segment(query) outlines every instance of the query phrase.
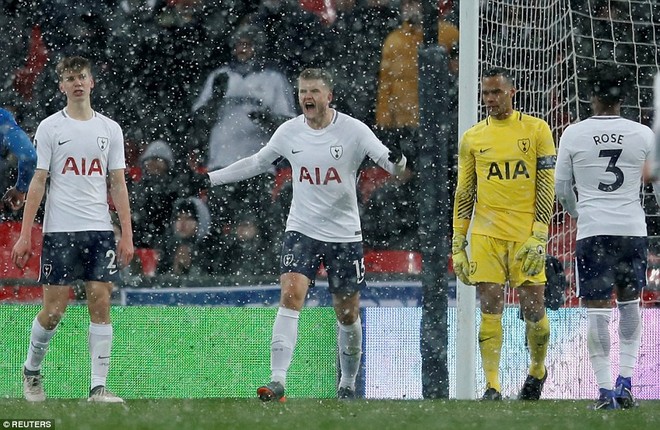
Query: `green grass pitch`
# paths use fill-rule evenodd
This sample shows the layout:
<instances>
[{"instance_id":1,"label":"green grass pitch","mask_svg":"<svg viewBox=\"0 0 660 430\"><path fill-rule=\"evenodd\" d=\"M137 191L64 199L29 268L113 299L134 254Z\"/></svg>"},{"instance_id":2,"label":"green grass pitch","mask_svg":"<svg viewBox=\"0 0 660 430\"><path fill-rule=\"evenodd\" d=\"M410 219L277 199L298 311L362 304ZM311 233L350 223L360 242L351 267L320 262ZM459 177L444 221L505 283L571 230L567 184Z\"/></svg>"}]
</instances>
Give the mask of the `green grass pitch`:
<instances>
[{"instance_id":1,"label":"green grass pitch","mask_svg":"<svg viewBox=\"0 0 660 430\"><path fill-rule=\"evenodd\" d=\"M124 405L108 404L91 404L83 400L50 399L40 404L31 404L21 399L0 399L0 428L10 428L4 420L37 419L54 419L52 428L59 430L172 429L284 429L288 430L357 429L395 429L399 430L418 429L505 429L509 430L522 429L530 430L553 429L567 430L630 429L640 430L660 428L660 401L641 401L639 408L628 410L604 411L589 410L592 401L544 400L537 402L504 401L495 403L491 402L449 400L370 400L340 401L333 399L290 399L285 403L263 403L255 399L184 399L128 400Z\"/></svg>"}]
</instances>

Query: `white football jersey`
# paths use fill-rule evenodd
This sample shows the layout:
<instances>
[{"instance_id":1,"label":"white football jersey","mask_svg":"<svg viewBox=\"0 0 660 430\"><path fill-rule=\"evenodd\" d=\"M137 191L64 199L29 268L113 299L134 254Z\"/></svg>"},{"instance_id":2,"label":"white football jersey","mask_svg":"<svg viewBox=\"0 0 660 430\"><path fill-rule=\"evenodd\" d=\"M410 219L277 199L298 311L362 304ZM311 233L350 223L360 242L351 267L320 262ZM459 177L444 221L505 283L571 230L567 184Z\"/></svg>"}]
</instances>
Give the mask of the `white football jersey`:
<instances>
[{"instance_id":1,"label":"white football jersey","mask_svg":"<svg viewBox=\"0 0 660 430\"><path fill-rule=\"evenodd\" d=\"M37 168L49 171L50 182L46 199L43 227L43 233L89 231L113 231L109 210L107 177L110 170L125 169L124 146L123 134L121 128L116 122L101 114L94 112L92 119L85 121L71 119L64 109L43 120L38 127L35 136L35 143L37 151Z\"/></svg>"},{"instance_id":2,"label":"white football jersey","mask_svg":"<svg viewBox=\"0 0 660 430\"><path fill-rule=\"evenodd\" d=\"M640 195L645 162L653 157L654 134L648 126L617 116L595 116L567 127L560 140L555 176L559 182L574 179L577 192L578 229L577 239L601 235L626 236L646 236L647 232L644 211L642 207Z\"/></svg>"},{"instance_id":3,"label":"white football jersey","mask_svg":"<svg viewBox=\"0 0 660 430\"><path fill-rule=\"evenodd\" d=\"M285 231L296 231L317 240L328 242L345 242L362 241L362 236L357 197L356 185L358 169L367 156L391 173L395 166L387 160L389 150L364 123L349 116L335 111L331 123L319 131L308 126L303 115L291 119L278 128L268 143L256 156L264 160L272 161L280 156L287 158L292 168L293 197Z\"/></svg>"}]
</instances>

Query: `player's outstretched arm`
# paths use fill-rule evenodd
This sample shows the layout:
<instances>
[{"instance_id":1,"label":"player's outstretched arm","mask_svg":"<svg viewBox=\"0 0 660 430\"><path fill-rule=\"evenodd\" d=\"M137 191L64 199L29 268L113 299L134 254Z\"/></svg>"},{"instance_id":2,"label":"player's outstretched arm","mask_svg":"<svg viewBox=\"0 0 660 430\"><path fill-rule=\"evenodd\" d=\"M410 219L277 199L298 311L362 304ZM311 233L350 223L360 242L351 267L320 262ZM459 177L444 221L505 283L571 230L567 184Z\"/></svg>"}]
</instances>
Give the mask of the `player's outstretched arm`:
<instances>
[{"instance_id":1,"label":"player's outstretched arm","mask_svg":"<svg viewBox=\"0 0 660 430\"><path fill-rule=\"evenodd\" d=\"M208 173L211 186L226 184L241 181L255 176L262 173L266 172L271 165L271 162L278 158L279 154L269 152L268 145L257 153L243 159L239 160L224 168L212 171Z\"/></svg>"}]
</instances>

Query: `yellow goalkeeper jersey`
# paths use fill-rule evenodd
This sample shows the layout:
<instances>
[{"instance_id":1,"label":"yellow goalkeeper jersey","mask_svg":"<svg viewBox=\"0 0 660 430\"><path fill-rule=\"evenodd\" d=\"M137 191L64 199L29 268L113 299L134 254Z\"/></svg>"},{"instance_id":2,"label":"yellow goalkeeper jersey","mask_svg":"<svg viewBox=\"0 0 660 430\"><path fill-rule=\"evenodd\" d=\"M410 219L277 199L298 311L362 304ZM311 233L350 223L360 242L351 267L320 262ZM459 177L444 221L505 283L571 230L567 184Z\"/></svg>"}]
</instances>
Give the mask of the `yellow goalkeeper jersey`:
<instances>
[{"instance_id":1,"label":"yellow goalkeeper jersey","mask_svg":"<svg viewBox=\"0 0 660 430\"><path fill-rule=\"evenodd\" d=\"M531 235L533 225L543 224L547 230L554 208L554 172L556 160L555 144L548 124L541 119L515 111L506 120L499 120L489 117L481 121L465 132L459 145L458 180L455 196L453 216L453 226L456 231L466 234L471 218L473 218L472 233L513 241L524 241Z\"/></svg>"}]
</instances>

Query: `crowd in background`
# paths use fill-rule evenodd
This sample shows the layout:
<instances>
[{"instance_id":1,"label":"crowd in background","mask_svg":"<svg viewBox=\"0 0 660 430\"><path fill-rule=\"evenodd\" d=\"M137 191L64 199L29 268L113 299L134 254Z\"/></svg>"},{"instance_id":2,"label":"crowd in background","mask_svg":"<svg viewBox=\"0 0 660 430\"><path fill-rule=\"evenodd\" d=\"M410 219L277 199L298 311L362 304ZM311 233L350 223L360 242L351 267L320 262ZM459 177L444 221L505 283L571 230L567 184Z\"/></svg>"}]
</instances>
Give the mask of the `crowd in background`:
<instances>
[{"instance_id":1,"label":"crowd in background","mask_svg":"<svg viewBox=\"0 0 660 430\"><path fill-rule=\"evenodd\" d=\"M286 160L272 168L271 174L227 186L207 188L204 173L257 152L280 123L299 114L296 93L297 74L306 67L323 67L335 74L334 107L367 123L387 145L401 145L411 165L405 177L396 179L371 174L369 163L365 163L360 193L365 248L418 250L418 229L416 161L419 119L417 48L423 43L422 0L335 0L331 2L312 0L97 0L86 2L67 0L0 0L2 11L0 15L0 105L12 111L19 123L31 137L40 121L64 106L53 67L61 57L74 54L90 58L96 83L92 96L94 108L116 120L124 130L136 247L154 249L160 254L159 273L223 275L241 273L264 274L277 272L280 238L289 208L290 186ZM446 88L448 100L457 105L458 43L458 1L438 0L438 42L446 51L450 86ZM0 188L5 189L12 180L12 165L2 157L0 163ZM608 2L592 2L594 15L609 13ZM575 33L582 46L589 37L584 22ZM576 10L586 14L585 1L574 0ZM448 126L457 129L457 116L445 119ZM454 146L447 153L456 154Z\"/></svg>"},{"instance_id":2,"label":"crowd in background","mask_svg":"<svg viewBox=\"0 0 660 430\"><path fill-rule=\"evenodd\" d=\"M116 120L125 131L127 168L136 248L156 249L160 256L157 273L215 275L277 273L280 241L290 201L290 174L286 160L272 168L272 172L234 185L208 188L204 172L223 167L258 150L281 123L299 114L296 92L297 73L308 67L326 68L336 76L334 107L367 123L385 143L402 145L412 165L404 178L370 178L378 184L361 193L365 247L414 250L418 248L414 163L419 122L417 91L417 47L423 42L421 0L337 0L327 9L324 2L288 0L237 1L187 0L99 0L81 3L68 0L3 0L0 26L3 60L0 64L0 104L13 112L18 122L31 137L42 119L64 107L53 65L63 56L81 55L91 59L96 84L91 97L96 109ZM457 8L452 1L439 1L439 42L453 59L457 59ZM4 166L3 181L9 181L12 166Z\"/></svg>"}]
</instances>

